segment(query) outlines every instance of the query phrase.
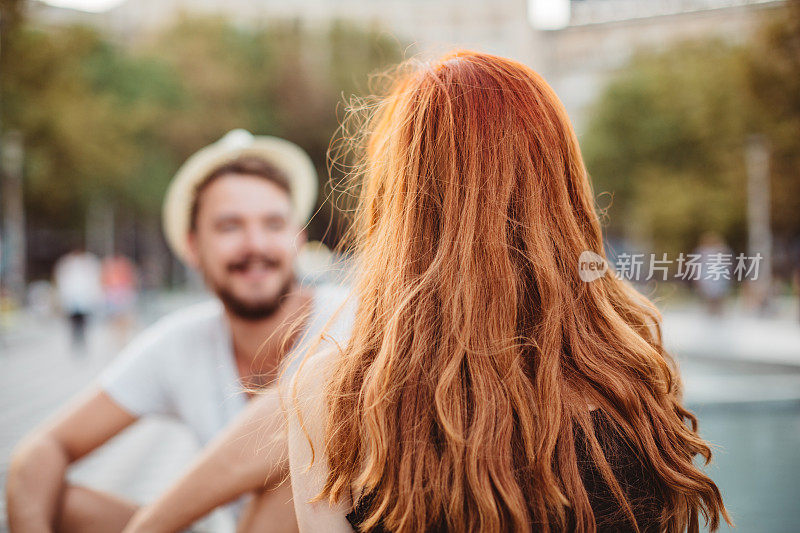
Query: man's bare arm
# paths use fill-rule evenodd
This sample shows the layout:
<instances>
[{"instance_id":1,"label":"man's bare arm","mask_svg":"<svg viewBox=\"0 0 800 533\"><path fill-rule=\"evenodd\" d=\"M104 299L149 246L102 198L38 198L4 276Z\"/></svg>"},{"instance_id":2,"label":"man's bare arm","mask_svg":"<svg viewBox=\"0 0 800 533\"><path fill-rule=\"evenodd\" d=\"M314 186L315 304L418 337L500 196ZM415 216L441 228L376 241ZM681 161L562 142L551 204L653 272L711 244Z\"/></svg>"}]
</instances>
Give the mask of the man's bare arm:
<instances>
[{"instance_id":1,"label":"man's bare arm","mask_svg":"<svg viewBox=\"0 0 800 533\"><path fill-rule=\"evenodd\" d=\"M140 509L125 529L125 533L164 532L181 530L219 506L249 492L272 488L281 482L288 474L288 455L285 436L285 424L277 389L272 388L251 401L247 408L219 435L203 450L184 475L178 480L155 502Z\"/></svg>"},{"instance_id":2,"label":"man's bare arm","mask_svg":"<svg viewBox=\"0 0 800 533\"><path fill-rule=\"evenodd\" d=\"M52 531L64 485L64 477L69 464L88 454L135 421L136 417L126 411L101 390L94 389L70 403L62 412L35 430L19 443L12 454L6 486L8 519L11 531L30 533Z\"/></svg>"}]
</instances>

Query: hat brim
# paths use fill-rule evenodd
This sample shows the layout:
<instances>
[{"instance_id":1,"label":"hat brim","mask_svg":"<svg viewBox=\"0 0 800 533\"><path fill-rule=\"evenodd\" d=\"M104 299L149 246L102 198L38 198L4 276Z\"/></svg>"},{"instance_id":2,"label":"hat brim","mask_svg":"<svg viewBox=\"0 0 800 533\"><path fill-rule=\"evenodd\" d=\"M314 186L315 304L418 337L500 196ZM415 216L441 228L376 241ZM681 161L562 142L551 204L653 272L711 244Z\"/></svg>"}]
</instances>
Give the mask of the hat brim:
<instances>
[{"instance_id":1,"label":"hat brim","mask_svg":"<svg viewBox=\"0 0 800 533\"><path fill-rule=\"evenodd\" d=\"M286 140L269 136L257 136L245 147L231 148L218 143L210 145L193 154L180 168L170 184L165 196L162 212L163 230L168 244L177 257L187 263L189 257L188 242L190 227L191 206L194 201L197 187L214 169L245 156L258 156L273 165L286 176L290 185L293 210L293 222L303 227L307 222L315 205L318 189L318 182L316 170L310 158L302 148Z\"/></svg>"}]
</instances>

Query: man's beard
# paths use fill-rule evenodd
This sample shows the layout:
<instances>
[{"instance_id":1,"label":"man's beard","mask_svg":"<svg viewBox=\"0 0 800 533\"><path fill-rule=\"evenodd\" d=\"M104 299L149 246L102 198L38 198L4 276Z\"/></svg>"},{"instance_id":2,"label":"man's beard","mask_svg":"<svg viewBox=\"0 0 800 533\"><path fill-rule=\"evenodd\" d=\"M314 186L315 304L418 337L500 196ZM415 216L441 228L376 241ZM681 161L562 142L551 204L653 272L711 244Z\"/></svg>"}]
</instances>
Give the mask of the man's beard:
<instances>
[{"instance_id":1,"label":"man's beard","mask_svg":"<svg viewBox=\"0 0 800 533\"><path fill-rule=\"evenodd\" d=\"M215 282L208 276L204 275L207 284L219 298L228 312L244 320L256 321L270 317L280 308L286 297L291 291L295 281L293 273L289 273L277 293L273 298L252 302L244 301L232 293L229 288ZM278 261L264 256L256 255L249 255L239 261L229 264L226 270L233 272L247 268L249 262L260 261L268 266L277 267L281 265Z\"/></svg>"},{"instance_id":2,"label":"man's beard","mask_svg":"<svg viewBox=\"0 0 800 533\"><path fill-rule=\"evenodd\" d=\"M227 311L237 317L245 320L254 321L265 319L273 315L282 305L286 297L291 291L293 286L294 278L289 275L275 297L270 299L252 302L244 301L233 294L225 287L215 286L213 289L215 293L222 302Z\"/></svg>"}]
</instances>

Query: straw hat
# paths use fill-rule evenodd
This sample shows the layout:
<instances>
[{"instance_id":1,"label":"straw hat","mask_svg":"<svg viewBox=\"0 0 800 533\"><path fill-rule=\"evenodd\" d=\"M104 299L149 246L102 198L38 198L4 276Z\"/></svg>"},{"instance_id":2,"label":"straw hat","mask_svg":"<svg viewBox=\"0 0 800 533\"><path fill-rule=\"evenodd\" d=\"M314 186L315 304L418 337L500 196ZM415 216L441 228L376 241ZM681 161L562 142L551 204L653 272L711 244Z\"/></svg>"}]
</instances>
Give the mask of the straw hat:
<instances>
[{"instance_id":1,"label":"straw hat","mask_svg":"<svg viewBox=\"0 0 800 533\"><path fill-rule=\"evenodd\" d=\"M316 201L318 186L316 170L309 156L298 146L286 140L269 136L254 136L243 128L231 131L219 140L193 154L180 168L171 182L166 194L162 211L163 227L167 242L175 254L185 262L188 257L188 243L187 238L190 228L190 212L197 185L215 169L242 156L254 156L262 158L274 166L285 175L290 184L294 221L302 227L307 222Z\"/></svg>"}]
</instances>

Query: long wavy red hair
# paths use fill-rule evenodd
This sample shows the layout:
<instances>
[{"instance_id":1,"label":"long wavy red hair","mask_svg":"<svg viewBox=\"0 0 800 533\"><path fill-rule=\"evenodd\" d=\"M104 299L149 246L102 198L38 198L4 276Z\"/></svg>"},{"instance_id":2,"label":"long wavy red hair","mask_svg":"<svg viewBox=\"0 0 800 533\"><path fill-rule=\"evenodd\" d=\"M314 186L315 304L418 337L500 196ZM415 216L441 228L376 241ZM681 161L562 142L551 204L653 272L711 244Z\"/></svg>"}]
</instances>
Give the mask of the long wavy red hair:
<instances>
[{"instance_id":1,"label":"long wavy red hair","mask_svg":"<svg viewBox=\"0 0 800 533\"><path fill-rule=\"evenodd\" d=\"M561 530L569 524L577 531L593 531L596 524L576 459L575 428L581 428L593 460L635 531L634 514L602 451L590 417L591 407L601 408L666 488L662 521L667 532L697 531L701 513L713 531L727 514L717 487L692 461L697 454L710 461L710 448L698 434L696 418L681 405L679 376L662 343L657 308L626 283L611 274L589 283L579 278L578 258L585 249L604 257L600 225L589 180L574 133L562 104L542 77L517 61L475 52L457 50L432 63L408 62L401 67L389 94L380 100L361 130L365 140L352 245L359 267L354 288L359 301L352 335L340 354L325 392L328 410L325 443L329 474L320 497L339 502L353 488L371 495L364 530L381 523L391 531L422 531L438 523L456 531Z\"/></svg>"}]
</instances>

